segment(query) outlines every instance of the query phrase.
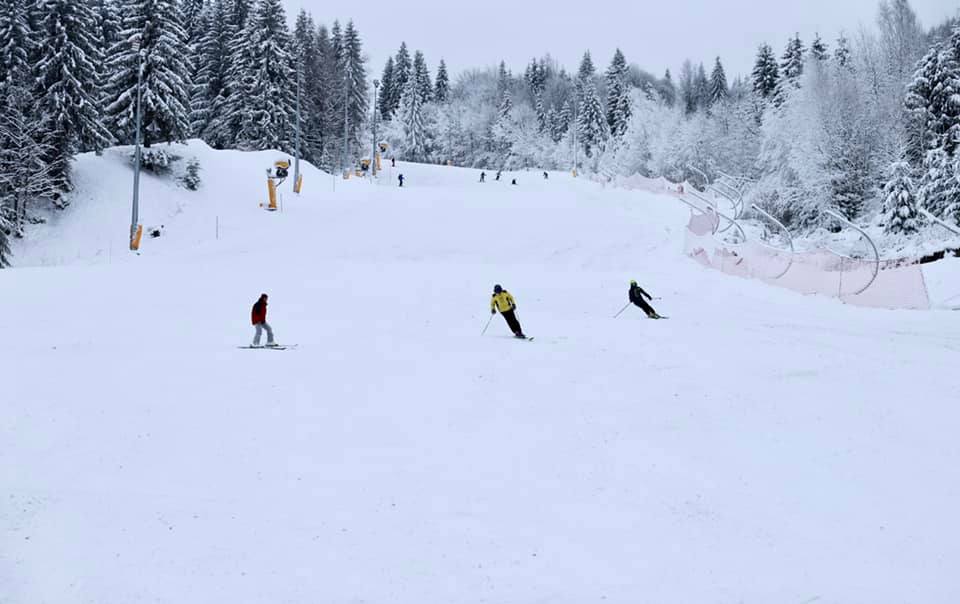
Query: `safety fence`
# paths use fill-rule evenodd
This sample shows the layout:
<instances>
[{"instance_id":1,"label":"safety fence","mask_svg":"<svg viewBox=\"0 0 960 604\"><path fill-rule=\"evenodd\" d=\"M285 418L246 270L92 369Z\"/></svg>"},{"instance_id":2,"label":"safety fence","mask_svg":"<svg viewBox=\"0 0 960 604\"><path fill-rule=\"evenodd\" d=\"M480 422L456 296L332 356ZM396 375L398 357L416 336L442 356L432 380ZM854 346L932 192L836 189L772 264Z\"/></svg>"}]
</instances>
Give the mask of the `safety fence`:
<instances>
[{"instance_id":1,"label":"safety fence","mask_svg":"<svg viewBox=\"0 0 960 604\"><path fill-rule=\"evenodd\" d=\"M881 260L875 246L866 233L836 213L827 212L841 227L855 232L864 244L862 254L843 253L828 249L797 251L788 230L759 207L743 208L742 193L733 177L722 178L721 184L711 183L706 192L700 192L688 183L672 183L664 179L651 179L637 175L613 179L610 184L628 189L668 194L690 208L690 219L685 232L685 253L699 263L733 276L755 279L804 294L829 296L857 306L896 309L931 309L931 303L922 268L918 261L902 260ZM778 235L766 240L746 234L764 230L762 222ZM752 210L750 224L756 222L759 228L742 228L748 221L741 217ZM712 190L731 203L721 209Z\"/></svg>"}]
</instances>

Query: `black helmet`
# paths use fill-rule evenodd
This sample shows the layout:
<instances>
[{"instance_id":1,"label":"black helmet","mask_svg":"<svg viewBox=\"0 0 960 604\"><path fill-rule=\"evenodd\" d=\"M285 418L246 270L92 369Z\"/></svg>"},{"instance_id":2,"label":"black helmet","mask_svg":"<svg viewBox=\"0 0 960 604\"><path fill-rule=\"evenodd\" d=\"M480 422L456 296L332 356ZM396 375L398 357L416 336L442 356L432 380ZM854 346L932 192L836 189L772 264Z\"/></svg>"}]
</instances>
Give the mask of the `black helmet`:
<instances>
[{"instance_id":1,"label":"black helmet","mask_svg":"<svg viewBox=\"0 0 960 604\"><path fill-rule=\"evenodd\" d=\"M503 289L500 284L496 284L494 287L494 293L497 294L501 293L503 290Z\"/></svg>"}]
</instances>

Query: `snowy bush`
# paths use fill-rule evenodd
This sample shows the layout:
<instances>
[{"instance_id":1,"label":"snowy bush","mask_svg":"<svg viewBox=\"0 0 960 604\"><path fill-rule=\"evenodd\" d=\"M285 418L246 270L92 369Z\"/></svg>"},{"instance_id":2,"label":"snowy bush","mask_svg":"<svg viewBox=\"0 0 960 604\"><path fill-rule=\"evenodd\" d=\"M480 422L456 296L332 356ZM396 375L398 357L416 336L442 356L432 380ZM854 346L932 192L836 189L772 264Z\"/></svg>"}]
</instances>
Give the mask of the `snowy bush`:
<instances>
[{"instance_id":1,"label":"snowy bush","mask_svg":"<svg viewBox=\"0 0 960 604\"><path fill-rule=\"evenodd\" d=\"M140 165L142 169L159 175L163 175L169 173L171 169L171 164L179 158L168 153L164 150L160 149L143 149L141 153L141 158ZM130 161L133 165L136 161L135 151L130 153Z\"/></svg>"},{"instance_id":2,"label":"snowy bush","mask_svg":"<svg viewBox=\"0 0 960 604\"><path fill-rule=\"evenodd\" d=\"M188 160L185 174L181 180L186 188L191 191L197 191L201 183L200 174L199 176L200 168L199 160L195 157Z\"/></svg>"}]
</instances>

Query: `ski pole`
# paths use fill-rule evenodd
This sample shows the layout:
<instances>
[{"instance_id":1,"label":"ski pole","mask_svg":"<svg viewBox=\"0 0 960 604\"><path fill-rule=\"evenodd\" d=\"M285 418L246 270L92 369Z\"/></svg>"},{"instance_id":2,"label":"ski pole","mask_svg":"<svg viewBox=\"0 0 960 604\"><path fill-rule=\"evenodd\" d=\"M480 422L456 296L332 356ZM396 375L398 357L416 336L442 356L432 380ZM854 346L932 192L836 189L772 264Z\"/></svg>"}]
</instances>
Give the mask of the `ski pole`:
<instances>
[{"instance_id":1,"label":"ski pole","mask_svg":"<svg viewBox=\"0 0 960 604\"><path fill-rule=\"evenodd\" d=\"M622 312L623 312L630 306L631 302L628 302L621 310L614 315L614 319L615 318L619 317Z\"/></svg>"},{"instance_id":2,"label":"ski pole","mask_svg":"<svg viewBox=\"0 0 960 604\"><path fill-rule=\"evenodd\" d=\"M481 336L485 335L487 329L492 321L493 317L494 317L494 313L491 313L491 314L481 334Z\"/></svg>"}]
</instances>

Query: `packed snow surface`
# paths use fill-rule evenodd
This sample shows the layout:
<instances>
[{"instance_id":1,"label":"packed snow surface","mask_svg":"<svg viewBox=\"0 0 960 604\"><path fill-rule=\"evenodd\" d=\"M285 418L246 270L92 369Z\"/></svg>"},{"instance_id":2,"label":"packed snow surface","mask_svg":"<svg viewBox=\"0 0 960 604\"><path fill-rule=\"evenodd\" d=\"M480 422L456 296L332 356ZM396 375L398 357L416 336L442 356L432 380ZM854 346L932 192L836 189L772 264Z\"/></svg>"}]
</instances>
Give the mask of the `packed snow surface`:
<instances>
[{"instance_id":1,"label":"packed snow surface","mask_svg":"<svg viewBox=\"0 0 960 604\"><path fill-rule=\"evenodd\" d=\"M265 213L265 172L278 154L217 152L196 142L175 151L200 158L204 185L197 193L149 175L143 181L143 223L165 225L163 237L144 240L141 256L126 251L131 172L119 150L80 159L75 204L16 249L18 269L0 271L3 386L0 401L0 596L1 603L348 603L393 604L650 602L941 603L960 601L960 411L957 404L960 314L868 310L706 270L682 255L686 209L670 197L611 189L561 174L517 173L479 184L479 171L405 164L383 171L381 185L331 178L306 165L304 191L298 198L284 183L283 212ZM262 291L271 295L268 318L281 342L300 344L294 351L241 350L251 339L250 307ZM498 315L481 338L495 282L516 296L520 321L534 342L513 340ZM632 277L657 298L652 305L670 320L650 321L633 307L616 319Z\"/></svg>"}]
</instances>

